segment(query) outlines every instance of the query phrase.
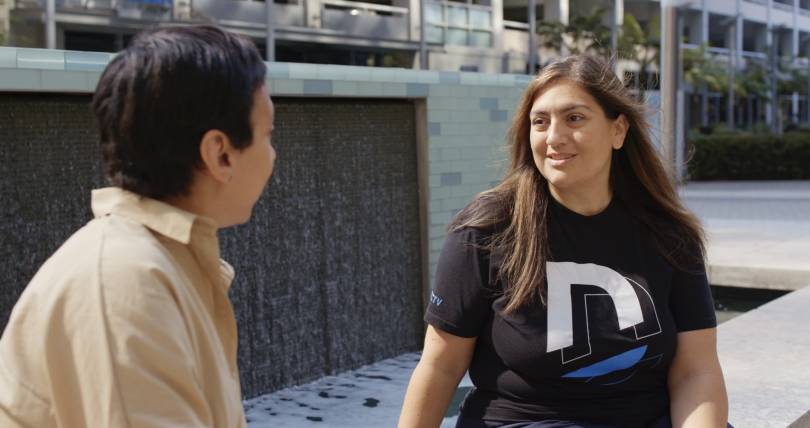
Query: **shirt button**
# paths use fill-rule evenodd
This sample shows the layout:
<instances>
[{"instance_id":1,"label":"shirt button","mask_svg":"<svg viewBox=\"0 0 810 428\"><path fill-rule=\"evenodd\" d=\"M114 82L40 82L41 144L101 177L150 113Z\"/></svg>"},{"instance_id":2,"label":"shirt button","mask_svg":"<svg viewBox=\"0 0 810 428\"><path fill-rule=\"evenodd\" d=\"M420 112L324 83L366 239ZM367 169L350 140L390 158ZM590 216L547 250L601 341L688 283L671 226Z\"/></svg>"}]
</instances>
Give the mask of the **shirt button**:
<instances>
[{"instance_id":1,"label":"shirt button","mask_svg":"<svg viewBox=\"0 0 810 428\"><path fill-rule=\"evenodd\" d=\"M235 370L231 370L231 375L232 379L236 380L237 376L237 374Z\"/></svg>"}]
</instances>

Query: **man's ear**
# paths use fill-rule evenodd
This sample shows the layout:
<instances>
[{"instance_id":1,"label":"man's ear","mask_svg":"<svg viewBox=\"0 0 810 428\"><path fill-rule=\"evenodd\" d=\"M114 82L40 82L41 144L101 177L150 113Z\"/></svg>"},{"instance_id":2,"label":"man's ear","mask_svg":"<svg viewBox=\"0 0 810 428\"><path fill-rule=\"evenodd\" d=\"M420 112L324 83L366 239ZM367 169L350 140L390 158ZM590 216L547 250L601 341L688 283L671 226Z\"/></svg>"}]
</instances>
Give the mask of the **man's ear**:
<instances>
[{"instance_id":1,"label":"man's ear","mask_svg":"<svg viewBox=\"0 0 810 428\"><path fill-rule=\"evenodd\" d=\"M229 183L232 179L232 160L230 154L232 146L228 137L222 132L218 130L209 130L202 138L200 144L200 153L204 171L216 180L223 183Z\"/></svg>"},{"instance_id":2,"label":"man's ear","mask_svg":"<svg viewBox=\"0 0 810 428\"><path fill-rule=\"evenodd\" d=\"M626 135L629 129L629 123L625 116L626 115L621 114L614 122L614 131L612 147L617 150L623 146Z\"/></svg>"}]
</instances>

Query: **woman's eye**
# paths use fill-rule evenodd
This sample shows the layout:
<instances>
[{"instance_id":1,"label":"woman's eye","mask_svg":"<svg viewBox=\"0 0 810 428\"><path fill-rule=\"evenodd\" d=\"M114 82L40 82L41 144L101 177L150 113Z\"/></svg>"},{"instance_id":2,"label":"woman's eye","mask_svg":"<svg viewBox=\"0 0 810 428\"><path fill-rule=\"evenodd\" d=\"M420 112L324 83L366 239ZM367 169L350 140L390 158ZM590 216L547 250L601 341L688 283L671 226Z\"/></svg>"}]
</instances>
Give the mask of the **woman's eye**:
<instances>
[{"instance_id":1,"label":"woman's eye","mask_svg":"<svg viewBox=\"0 0 810 428\"><path fill-rule=\"evenodd\" d=\"M570 120L574 122L575 122L579 121L583 119L583 117L579 115L573 115L568 119Z\"/></svg>"},{"instance_id":2,"label":"woman's eye","mask_svg":"<svg viewBox=\"0 0 810 428\"><path fill-rule=\"evenodd\" d=\"M543 119L535 119L534 121L534 125L542 125L546 124L546 121Z\"/></svg>"}]
</instances>

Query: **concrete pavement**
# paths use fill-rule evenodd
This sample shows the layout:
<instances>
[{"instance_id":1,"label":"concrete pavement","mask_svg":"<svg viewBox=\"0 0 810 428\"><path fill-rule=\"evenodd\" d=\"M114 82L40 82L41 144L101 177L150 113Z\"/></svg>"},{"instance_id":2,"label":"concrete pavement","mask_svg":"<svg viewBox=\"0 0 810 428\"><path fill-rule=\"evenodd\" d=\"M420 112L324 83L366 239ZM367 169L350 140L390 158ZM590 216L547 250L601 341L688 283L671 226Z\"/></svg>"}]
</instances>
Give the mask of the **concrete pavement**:
<instances>
[{"instance_id":1,"label":"concrete pavement","mask_svg":"<svg viewBox=\"0 0 810 428\"><path fill-rule=\"evenodd\" d=\"M729 421L737 428L810 428L810 373L807 369L810 342L810 286L784 296L723 324L718 327L718 353L723 370L729 399Z\"/></svg>"},{"instance_id":2,"label":"concrete pavement","mask_svg":"<svg viewBox=\"0 0 810 428\"><path fill-rule=\"evenodd\" d=\"M684 187L682 194L686 203L706 224L709 232L708 267L709 280L713 285L790 290L795 290L810 284L810 181L780 181L758 182L735 181L731 182L693 182Z\"/></svg>"}]
</instances>

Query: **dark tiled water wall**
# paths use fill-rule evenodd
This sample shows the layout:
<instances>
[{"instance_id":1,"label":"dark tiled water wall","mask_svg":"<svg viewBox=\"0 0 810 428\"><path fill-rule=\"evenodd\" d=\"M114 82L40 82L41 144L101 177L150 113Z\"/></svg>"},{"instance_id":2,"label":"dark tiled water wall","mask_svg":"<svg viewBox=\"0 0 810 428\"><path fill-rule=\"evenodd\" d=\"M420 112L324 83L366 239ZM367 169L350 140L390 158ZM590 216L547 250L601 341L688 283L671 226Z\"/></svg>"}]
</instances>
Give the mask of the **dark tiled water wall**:
<instances>
[{"instance_id":1,"label":"dark tiled water wall","mask_svg":"<svg viewBox=\"0 0 810 428\"><path fill-rule=\"evenodd\" d=\"M237 274L231 294L240 330L239 362L244 396L247 398L419 349L422 338L421 270L414 106L406 101L280 99L276 99L276 131L273 142L279 155L274 176L254 210L251 223L220 232L223 257L235 266ZM40 265L74 232L91 218L89 190L105 186L87 96L17 94L0 97L0 220L0 259L6 263L0 275L0 329L5 326L11 308Z\"/></svg>"}]
</instances>

